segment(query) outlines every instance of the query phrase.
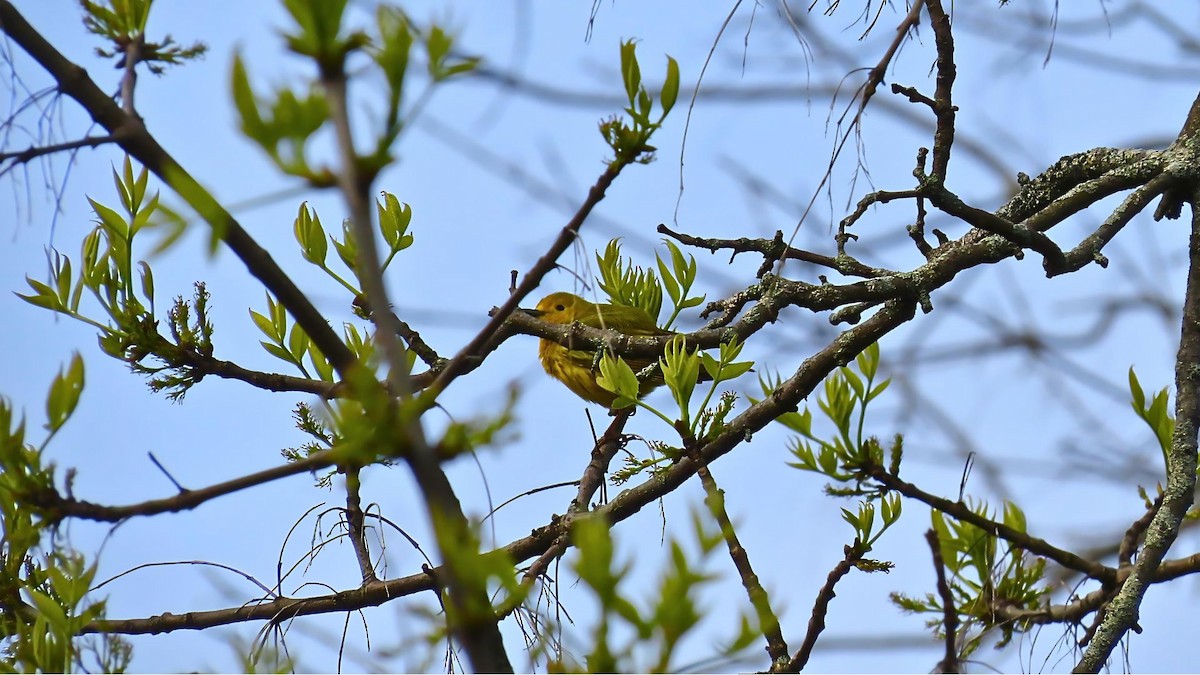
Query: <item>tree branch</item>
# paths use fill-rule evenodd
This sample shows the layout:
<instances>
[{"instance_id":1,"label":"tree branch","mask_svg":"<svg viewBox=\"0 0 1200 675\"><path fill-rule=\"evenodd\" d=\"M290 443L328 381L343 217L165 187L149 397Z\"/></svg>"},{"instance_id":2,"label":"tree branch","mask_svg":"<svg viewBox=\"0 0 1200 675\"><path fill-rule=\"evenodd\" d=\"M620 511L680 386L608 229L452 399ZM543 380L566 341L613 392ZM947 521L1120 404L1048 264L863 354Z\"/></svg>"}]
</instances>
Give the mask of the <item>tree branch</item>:
<instances>
[{"instance_id":1,"label":"tree branch","mask_svg":"<svg viewBox=\"0 0 1200 675\"><path fill-rule=\"evenodd\" d=\"M1190 264L1184 302L1180 343L1176 361L1176 388L1175 427L1170 448L1167 453L1167 483L1164 489L1162 505L1147 528L1144 544L1133 570L1107 608L1107 614L1073 672L1098 672L1107 661L1113 649L1131 628L1136 629L1139 611L1144 594L1156 576L1160 564L1177 536L1180 526L1195 498L1197 458L1197 426L1200 421L1200 356L1200 188L1193 187L1191 195L1192 223L1189 246Z\"/></svg>"}]
</instances>

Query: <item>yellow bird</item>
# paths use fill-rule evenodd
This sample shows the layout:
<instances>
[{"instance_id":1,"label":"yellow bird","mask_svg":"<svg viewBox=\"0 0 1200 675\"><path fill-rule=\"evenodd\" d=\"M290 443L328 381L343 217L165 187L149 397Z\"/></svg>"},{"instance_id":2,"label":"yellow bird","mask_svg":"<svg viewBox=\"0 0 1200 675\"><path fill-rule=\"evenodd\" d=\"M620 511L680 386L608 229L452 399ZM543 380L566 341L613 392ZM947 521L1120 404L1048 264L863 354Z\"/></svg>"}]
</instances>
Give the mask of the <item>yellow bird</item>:
<instances>
[{"instance_id":1,"label":"yellow bird","mask_svg":"<svg viewBox=\"0 0 1200 675\"><path fill-rule=\"evenodd\" d=\"M549 323L569 324L576 321L590 327L615 330L629 336L654 336L673 335L672 331L659 328L653 318L641 308L603 303L593 303L568 292L557 292L544 297L533 310L524 310L529 314ZM567 348L551 340L540 339L539 358L546 372L585 400L610 407L616 398L615 394L604 389L597 383L598 369L593 370L595 351ZM651 357L624 358L635 374L657 360ZM639 394L644 395L664 382L660 373L640 383Z\"/></svg>"}]
</instances>

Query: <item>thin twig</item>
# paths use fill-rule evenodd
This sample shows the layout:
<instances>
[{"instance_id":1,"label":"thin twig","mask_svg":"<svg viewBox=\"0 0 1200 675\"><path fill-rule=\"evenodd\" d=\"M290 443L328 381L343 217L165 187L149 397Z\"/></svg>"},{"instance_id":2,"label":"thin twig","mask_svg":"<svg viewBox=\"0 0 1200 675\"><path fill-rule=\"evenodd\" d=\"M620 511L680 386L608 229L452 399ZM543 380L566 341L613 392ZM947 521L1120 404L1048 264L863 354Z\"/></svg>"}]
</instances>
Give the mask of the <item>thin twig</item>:
<instances>
[{"instance_id":1,"label":"thin twig","mask_svg":"<svg viewBox=\"0 0 1200 675\"><path fill-rule=\"evenodd\" d=\"M708 466L701 466L697 472L706 494L705 502L721 530L731 559L757 615L760 630L766 641L766 650L772 662L772 670L785 667L790 662L788 646L782 635L779 619L771 606L769 597L754 571L748 553L742 545L726 510L724 493L719 488Z\"/></svg>"},{"instance_id":2,"label":"thin twig","mask_svg":"<svg viewBox=\"0 0 1200 675\"><path fill-rule=\"evenodd\" d=\"M346 501L345 518L350 542L360 569L363 585L378 581L371 560L361 504L361 487L360 470L357 466L346 470Z\"/></svg>"},{"instance_id":3,"label":"thin twig","mask_svg":"<svg viewBox=\"0 0 1200 675\"><path fill-rule=\"evenodd\" d=\"M826 581L819 591L811 613L804 641L784 672L795 673L802 671L810 658L817 641L825 627L825 619L830 603L836 595L835 590L837 583L851 571L864 554L852 546L844 546L845 558L838 562L828 575Z\"/></svg>"},{"instance_id":4,"label":"thin twig","mask_svg":"<svg viewBox=\"0 0 1200 675\"><path fill-rule=\"evenodd\" d=\"M935 531L931 529L925 533L925 538L930 547L936 576L936 587L942 603L943 613L943 624L945 651L943 658L938 664L934 672L943 673L961 673L961 667L956 646L956 640L959 621L953 595L947 582L943 557L939 540Z\"/></svg>"}]
</instances>

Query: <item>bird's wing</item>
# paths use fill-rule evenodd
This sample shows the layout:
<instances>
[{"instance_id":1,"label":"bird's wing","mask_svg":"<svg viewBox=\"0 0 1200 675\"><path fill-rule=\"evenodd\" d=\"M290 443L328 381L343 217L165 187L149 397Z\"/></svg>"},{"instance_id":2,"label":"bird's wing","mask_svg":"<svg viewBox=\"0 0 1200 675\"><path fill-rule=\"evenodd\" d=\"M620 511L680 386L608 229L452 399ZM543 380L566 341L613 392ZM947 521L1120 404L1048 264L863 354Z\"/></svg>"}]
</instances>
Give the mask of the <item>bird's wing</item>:
<instances>
[{"instance_id":1,"label":"bird's wing","mask_svg":"<svg viewBox=\"0 0 1200 675\"><path fill-rule=\"evenodd\" d=\"M581 312L576 320L585 325L596 328L617 330L627 335L640 336L653 336L670 334L672 332L657 327L653 318L646 312L640 308L621 305L603 304L596 306L596 311L590 312Z\"/></svg>"}]
</instances>

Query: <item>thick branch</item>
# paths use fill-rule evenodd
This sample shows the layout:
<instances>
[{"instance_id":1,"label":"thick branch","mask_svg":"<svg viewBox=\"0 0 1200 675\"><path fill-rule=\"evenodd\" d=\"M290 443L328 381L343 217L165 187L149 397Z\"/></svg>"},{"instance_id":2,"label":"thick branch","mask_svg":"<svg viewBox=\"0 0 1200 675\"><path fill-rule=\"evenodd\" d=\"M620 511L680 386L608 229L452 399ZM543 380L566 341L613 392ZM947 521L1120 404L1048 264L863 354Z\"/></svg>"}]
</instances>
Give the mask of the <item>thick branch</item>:
<instances>
[{"instance_id":1,"label":"thick branch","mask_svg":"<svg viewBox=\"0 0 1200 675\"><path fill-rule=\"evenodd\" d=\"M1176 537L1182 522L1194 501L1197 461L1197 426L1200 421L1200 290L1200 190L1192 189L1192 225L1189 244L1190 264L1184 302L1181 336L1176 362L1176 382L1175 428L1167 458L1167 483L1164 489L1162 506L1155 515L1146 532L1144 545L1132 572L1110 604L1106 616L1077 666L1074 672L1098 672L1107 661L1112 651L1129 630L1136 626L1139 609L1145 593L1157 574L1159 566Z\"/></svg>"}]
</instances>

